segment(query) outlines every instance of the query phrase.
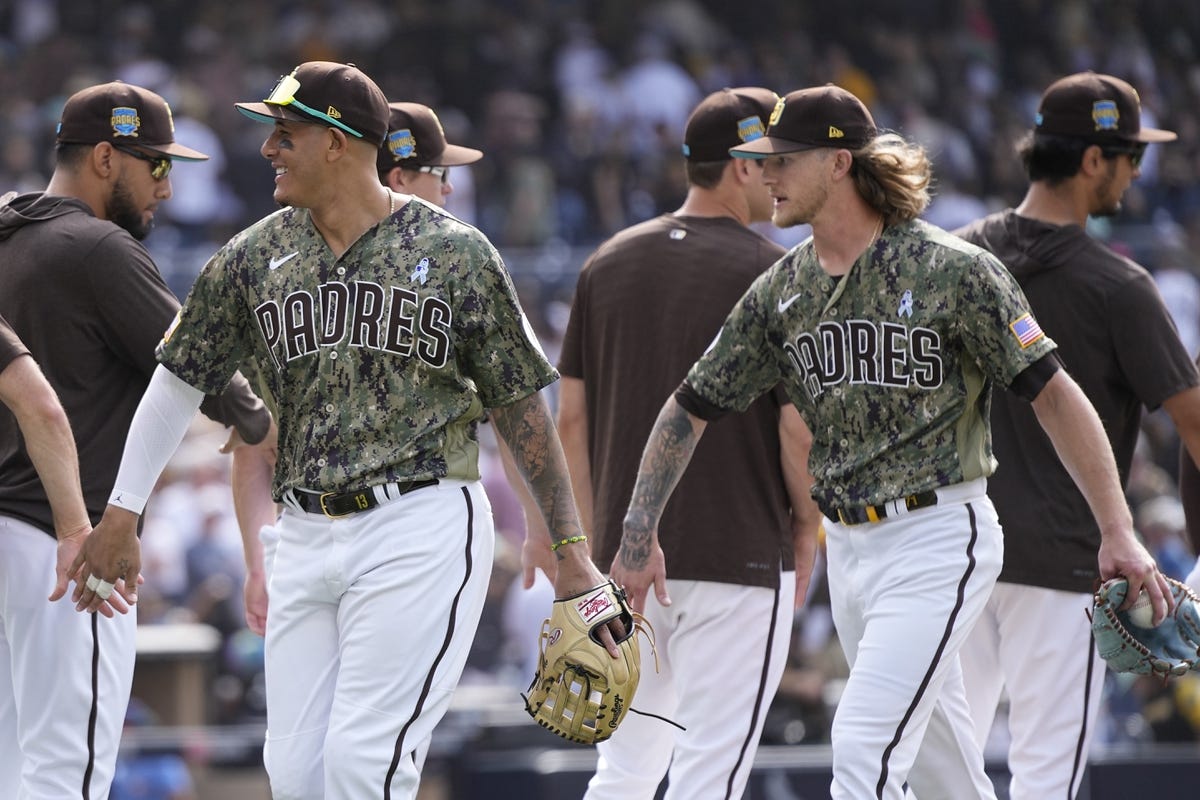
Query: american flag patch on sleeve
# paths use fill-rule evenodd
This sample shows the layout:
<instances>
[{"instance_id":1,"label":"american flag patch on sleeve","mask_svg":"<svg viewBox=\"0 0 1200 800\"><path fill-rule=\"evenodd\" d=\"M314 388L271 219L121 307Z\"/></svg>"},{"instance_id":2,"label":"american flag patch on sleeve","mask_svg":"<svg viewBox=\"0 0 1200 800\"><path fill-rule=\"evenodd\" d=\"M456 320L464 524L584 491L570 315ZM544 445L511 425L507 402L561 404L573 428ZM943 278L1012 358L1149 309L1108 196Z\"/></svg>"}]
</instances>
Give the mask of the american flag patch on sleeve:
<instances>
[{"instance_id":1,"label":"american flag patch on sleeve","mask_svg":"<svg viewBox=\"0 0 1200 800\"><path fill-rule=\"evenodd\" d=\"M1010 328L1018 342L1023 349L1028 347L1043 337L1044 333L1037 322L1030 313L1025 313L1010 324Z\"/></svg>"}]
</instances>

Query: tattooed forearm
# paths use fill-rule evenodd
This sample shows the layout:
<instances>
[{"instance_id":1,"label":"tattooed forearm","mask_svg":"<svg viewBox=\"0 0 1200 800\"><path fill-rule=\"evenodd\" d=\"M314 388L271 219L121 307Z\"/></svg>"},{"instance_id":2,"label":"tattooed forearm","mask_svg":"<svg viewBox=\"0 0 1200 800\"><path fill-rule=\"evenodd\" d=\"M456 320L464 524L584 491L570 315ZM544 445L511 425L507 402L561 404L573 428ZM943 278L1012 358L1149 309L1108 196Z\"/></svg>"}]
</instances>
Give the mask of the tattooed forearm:
<instances>
[{"instance_id":1,"label":"tattooed forearm","mask_svg":"<svg viewBox=\"0 0 1200 800\"><path fill-rule=\"evenodd\" d=\"M517 469L525 479L554 540L580 535L582 531L575 506L564 455L545 400L539 392L507 406L493 409L492 416L496 431L508 446Z\"/></svg>"},{"instance_id":2,"label":"tattooed forearm","mask_svg":"<svg viewBox=\"0 0 1200 800\"><path fill-rule=\"evenodd\" d=\"M653 543L655 530L666 503L686 468L704 428L671 398L660 413L646 445L624 525L624 532L619 553L623 565L631 569L639 569L644 567Z\"/></svg>"}]
</instances>

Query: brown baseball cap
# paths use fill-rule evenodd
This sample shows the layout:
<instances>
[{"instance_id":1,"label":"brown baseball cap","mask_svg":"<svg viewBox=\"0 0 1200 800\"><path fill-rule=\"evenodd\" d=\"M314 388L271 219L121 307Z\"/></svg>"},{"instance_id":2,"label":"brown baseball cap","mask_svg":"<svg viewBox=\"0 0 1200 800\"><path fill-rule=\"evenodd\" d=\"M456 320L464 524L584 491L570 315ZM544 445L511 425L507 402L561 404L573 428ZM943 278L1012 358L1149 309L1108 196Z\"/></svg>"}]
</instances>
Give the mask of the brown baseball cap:
<instances>
[{"instance_id":1,"label":"brown baseball cap","mask_svg":"<svg viewBox=\"0 0 1200 800\"><path fill-rule=\"evenodd\" d=\"M57 128L56 141L63 144L95 144L101 142L131 145L176 159L190 161L208 160L209 156L175 142L173 118L168 104L160 95L141 87L119 81L84 88L70 96L64 106Z\"/></svg>"},{"instance_id":2,"label":"brown baseball cap","mask_svg":"<svg viewBox=\"0 0 1200 800\"><path fill-rule=\"evenodd\" d=\"M1135 89L1124 80L1111 76L1088 71L1067 76L1051 84L1043 94L1035 120L1035 132L1045 134L1086 139L1098 143L1125 141L1148 143L1174 141L1178 135L1170 131L1142 127L1140 123L1140 99Z\"/></svg>"},{"instance_id":3,"label":"brown baseball cap","mask_svg":"<svg viewBox=\"0 0 1200 800\"><path fill-rule=\"evenodd\" d=\"M422 166L459 166L474 163L483 157L483 151L467 147L448 143L441 123L432 108L422 104L410 102L389 103L390 115L388 132L380 149L377 161L378 170L382 172L398 166L415 168Z\"/></svg>"},{"instance_id":4,"label":"brown baseball cap","mask_svg":"<svg viewBox=\"0 0 1200 800\"><path fill-rule=\"evenodd\" d=\"M288 75L283 76L267 98L261 102L235 103L240 112L256 121L273 123L280 118L335 127L377 146L382 143L387 132L388 110L386 98L374 81L354 65L312 60L299 65Z\"/></svg>"},{"instance_id":5,"label":"brown baseball cap","mask_svg":"<svg viewBox=\"0 0 1200 800\"><path fill-rule=\"evenodd\" d=\"M686 123L682 151L686 159L693 162L721 161L731 159L730 148L761 138L766 134L766 122L779 98L773 91L759 87L724 88L707 96L693 111Z\"/></svg>"},{"instance_id":6,"label":"brown baseball cap","mask_svg":"<svg viewBox=\"0 0 1200 800\"><path fill-rule=\"evenodd\" d=\"M732 148L729 152L735 157L755 158L827 147L855 150L864 146L876 136L877 130L872 116L864 104L853 94L832 84L823 86L796 90L778 100L769 119L766 136Z\"/></svg>"}]
</instances>

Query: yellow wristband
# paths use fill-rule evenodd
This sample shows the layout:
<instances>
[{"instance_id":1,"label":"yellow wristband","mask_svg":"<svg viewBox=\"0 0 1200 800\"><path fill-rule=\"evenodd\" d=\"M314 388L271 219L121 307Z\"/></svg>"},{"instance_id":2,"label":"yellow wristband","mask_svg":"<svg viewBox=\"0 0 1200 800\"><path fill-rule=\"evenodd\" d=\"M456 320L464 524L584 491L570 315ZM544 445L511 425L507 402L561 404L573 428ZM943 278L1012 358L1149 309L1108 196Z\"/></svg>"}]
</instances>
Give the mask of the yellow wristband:
<instances>
[{"instance_id":1,"label":"yellow wristband","mask_svg":"<svg viewBox=\"0 0 1200 800\"><path fill-rule=\"evenodd\" d=\"M555 551L560 547L569 544L582 542L586 542L588 538L586 535L579 535L566 538L551 544L551 550Z\"/></svg>"}]
</instances>

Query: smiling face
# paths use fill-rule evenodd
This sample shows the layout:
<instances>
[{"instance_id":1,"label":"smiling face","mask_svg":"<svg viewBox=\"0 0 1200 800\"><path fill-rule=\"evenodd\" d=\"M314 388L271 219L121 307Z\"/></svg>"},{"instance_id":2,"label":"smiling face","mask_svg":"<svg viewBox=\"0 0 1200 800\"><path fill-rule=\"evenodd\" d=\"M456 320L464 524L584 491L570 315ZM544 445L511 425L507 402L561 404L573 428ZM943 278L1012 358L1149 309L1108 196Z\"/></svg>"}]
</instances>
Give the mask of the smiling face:
<instances>
[{"instance_id":1,"label":"smiling face","mask_svg":"<svg viewBox=\"0 0 1200 800\"><path fill-rule=\"evenodd\" d=\"M271 163L275 173L275 184L273 199L280 205L311 208L317 197L322 181L325 160L322 156L327 151L332 133L331 129L324 125L287 120L280 120L274 123L274 129L260 149L261 154Z\"/></svg>"}]
</instances>

